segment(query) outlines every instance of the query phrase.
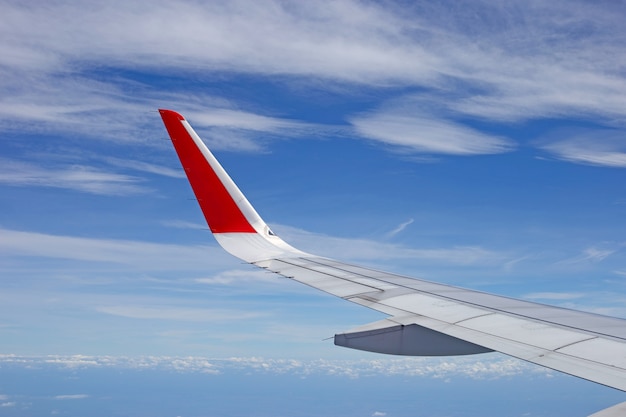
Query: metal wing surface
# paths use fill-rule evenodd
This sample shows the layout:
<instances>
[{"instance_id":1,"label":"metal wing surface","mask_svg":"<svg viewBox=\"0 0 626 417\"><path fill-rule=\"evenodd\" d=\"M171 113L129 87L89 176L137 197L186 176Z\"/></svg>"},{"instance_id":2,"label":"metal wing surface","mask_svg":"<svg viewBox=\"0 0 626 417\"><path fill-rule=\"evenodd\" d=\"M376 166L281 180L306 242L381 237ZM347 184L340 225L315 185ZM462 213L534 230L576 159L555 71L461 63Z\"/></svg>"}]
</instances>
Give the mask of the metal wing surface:
<instances>
[{"instance_id":1,"label":"metal wing surface","mask_svg":"<svg viewBox=\"0 0 626 417\"><path fill-rule=\"evenodd\" d=\"M386 314L387 318L335 336L335 344L352 348L390 354L423 356L462 355L495 351L621 390L626 392L626 320L519 300L412 278L375 270L305 253L289 245L272 232L182 115L170 110L159 111L210 229L221 246L231 254L249 263L344 299Z\"/></svg>"}]
</instances>

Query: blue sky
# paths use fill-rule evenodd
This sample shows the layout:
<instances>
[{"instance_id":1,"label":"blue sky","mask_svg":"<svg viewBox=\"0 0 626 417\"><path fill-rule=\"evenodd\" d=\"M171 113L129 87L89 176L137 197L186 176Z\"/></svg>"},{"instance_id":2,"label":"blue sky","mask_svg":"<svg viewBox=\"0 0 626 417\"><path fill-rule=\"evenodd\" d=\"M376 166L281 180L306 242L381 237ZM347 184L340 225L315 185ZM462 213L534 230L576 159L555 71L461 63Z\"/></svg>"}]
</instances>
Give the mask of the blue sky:
<instances>
[{"instance_id":1,"label":"blue sky","mask_svg":"<svg viewBox=\"0 0 626 417\"><path fill-rule=\"evenodd\" d=\"M0 353L27 356L65 355L248 358L315 360L386 359L335 347L327 339L335 333L381 318L378 314L250 268L220 250L207 230L156 110L167 107L185 115L275 232L293 245L307 251L427 279L558 305L626 317L626 240L625 39L623 3L479 1L461 5L454 2L180 2L136 0L100 3L0 1ZM491 355L475 359L505 370L508 358Z\"/></svg>"}]
</instances>

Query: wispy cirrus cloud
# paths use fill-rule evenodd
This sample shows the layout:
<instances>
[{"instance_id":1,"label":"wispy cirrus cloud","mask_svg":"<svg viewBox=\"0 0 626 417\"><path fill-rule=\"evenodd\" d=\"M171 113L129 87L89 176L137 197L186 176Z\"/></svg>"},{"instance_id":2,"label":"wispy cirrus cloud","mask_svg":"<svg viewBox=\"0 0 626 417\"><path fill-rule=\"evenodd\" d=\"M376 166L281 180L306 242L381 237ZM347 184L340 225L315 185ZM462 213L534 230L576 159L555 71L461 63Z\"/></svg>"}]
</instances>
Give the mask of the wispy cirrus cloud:
<instances>
[{"instance_id":1,"label":"wispy cirrus cloud","mask_svg":"<svg viewBox=\"0 0 626 417\"><path fill-rule=\"evenodd\" d=\"M151 189L142 185L143 179L133 176L105 171L101 169L83 165L73 165L62 167L46 167L26 162L11 160L4 158L0 158L0 183L13 186L31 186L61 188L94 194L107 195L125 195L146 193L151 192Z\"/></svg>"},{"instance_id":2,"label":"wispy cirrus cloud","mask_svg":"<svg viewBox=\"0 0 626 417\"><path fill-rule=\"evenodd\" d=\"M260 312L211 309L201 308L188 308L176 306L165 306L151 307L139 306L119 305L117 306L105 306L97 307L96 310L102 313L129 318L148 320L167 320L201 322L222 322L226 320L240 321L254 319L268 315Z\"/></svg>"},{"instance_id":3,"label":"wispy cirrus cloud","mask_svg":"<svg viewBox=\"0 0 626 417\"><path fill-rule=\"evenodd\" d=\"M273 229L295 246L309 252L340 259L365 260L371 261L397 259L418 259L422 261L449 263L460 265L479 264L490 264L502 262L508 257L504 254L477 246L458 246L438 248L412 248L401 245L362 238L345 238L318 234L282 225L274 225Z\"/></svg>"},{"instance_id":4,"label":"wispy cirrus cloud","mask_svg":"<svg viewBox=\"0 0 626 417\"><path fill-rule=\"evenodd\" d=\"M232 108L203 106L185 112L185 116L202 135L212 149L233 149L243 151L258 151L264 148L264 143L269 137L276 138L295 138L307 135L317 135L321 136L341 134L347 134L347 128L339 126L332 126L308 123L296 120L270 116ZM189 106L181 102L181 109Z\"/></svg>"},{"instance_id":5,"label":"wispy cirrus cloud","mask_svg":"<svg viewBox=\"0 0 626 417\"><path fill-rule=\"evenodd\" d=\"M198 122L212 127L206 133L218 146L249 150L261 149L245 132L264 132L281 135L325 128L225 105L200 93L176 90L175 84L166 95L153 90L148 81L138 82L124 75L127 70L153 76L176 74L230 73L269 77L285 82L307 80L330 80L334 84L378 87L401 86L427 92L438 103L459 114L489 120L516 121L549 117L590 116L624 124L626 87L621 58L626 37L621 18L622 6L616 2L593 8L584 2L474 2L461 13L450 4L417 3L399 6L354 1L295 4L272 1L237 1L226 4L186 2L179 4L158 0L143 8L143 1L115 1L87 7L82 2L66 1L36 8L15 1L4 5L0 28L2 64L0 82L0 128L56 129L125 140L141 140L147 131L132 126L149 124L146 112L166 103L198 116ZM511 143L436 114L411 116L378 113L351 117L358 132L366 137L425 152L470 155L511 151ZM116 77L104 77L90 72L103 67L116 69ZM165 32L158 29L170 22L173 14L184 24ZM199 106L216 108L203 114L197 112ZM621 166L607 155L599 158ZM590 155L589 163L599 159Z\"/></svg>"},{"instance_id":6,"label":"wispy cirrus cloud","mask_svg":"<svg viewBox=\"0 0 626 417\"><path fill-rule=\"evenodd\" d=\"M323 135L341 132L341 127L320 125L238 109L236 104L227 99L207 94L194 94L191 98L189 93L172 90L155 92L149 85L139 84L123 79L95 81L84 75L71 76L66 74L37 74L38 83L23 83L18 78L0 101L0 129L14 135L26 133L47 134L63 134L78 140L89 140L122 144L146 145L154 146L158 139L166 137L156 109L166 107L183 113L213 149L224 149L248 151L258 151L263 149L263 142L259 141L259 134L265 138L296 137L313 133ZM176 173L142 163L134 168L175 177ZM107 162L120 165L125 161L110 157ZM4 88L0 79L0 92Z\"/></svg>"},{"instance_id":7,"label":"wispy cirrus cloud","mask_svg":"<svg viewBox=\"0 0 626 417\"><path fill-rule=\"evenodd\" d=\"M216 285L241 285L245 283L254 282L280 283L273 274L269 274L265 271L255 270L252 271L235 269L222 272L214 276L209 277L197 278L193 281L201 284Z\"/></svg>"},{"instance_id":8,"label":"wispy cirrus cloud","mask_svg":"<svg viewBox=\"0 0 626 417\"><path fill-rule=\"evenodd\" d=\"M402 223L397 226L397 227L390 231L385 235L388 239L402 232L403 231L410 225L415 221L412 218Z\"/></svg>"},{"instance_id":9,"label":"wispy cirrus cloud","mask_svg":"<svg viewBox=\"0 0 626 417\"><path fill-rule=\"evenodd\" d=\"M214 268L220 265L228 265L229 257L216 247L204 246L165 244L119 239L104 239L57 235L34 232L5 229L0 228L0 250L4 257L37 257L78 261L101 262L133 266L145 271L187 269Z\"/></svg>"},{"instance_id":10,"label":"wispy cirrus cloud","mask_svg":"<svg viewBox=\"0 0 626 417\"><path fill-rule=\"evenodd\" d=\"M90 396L86 394L68 394L64 395L58 395L53 398L56 400L77 400L89 398Z\"/></svg>"},{"instance_id":11,"label":"wispy cirrus cloud","mask_svg":"<svg viewBox=\"0 0 626 417\"><path fill-rule=\"evenodd\" d=\"M219 265L229 265L230 257L216 246L188 245L179 245L116 239L104 239L57 235L0 228L0 249L5 256L37 256L46 258L98 262L108 262L135 266L149 270L164 268L168 270L193 266L194 270L210 265L212 271ZM480 247L425 248L421 249L360 238L344 238L317 234L286 226L274 226L286 240L295 245L313 253L343 259L361 260L366 259L370 261L396 259L419 259L423 261L451 263L459 265L499 263L506 259L506 255ZM229 284L240 279L265 281L262 272L253 273L235 270L217 276L198 278L198 282L208 284Z\"/></svg>"},{"instance_id":12,"label":"wispy cirrus cloud","mask_svg":"<svg viewBox=\"0 0 626 417\"><path fill-rule=\"evenodd\" d=\"M539 292L535 293L530 293L525 295L524 298L535 300L558 300L556 301L565 300L572 300L581 298L585 296L585 295L581 293L563 292Z\"/></svg>"},{"instance_id":13,"label":"wispy cirrus cloud","mask_svg":"<svg viewBox=\"0 0 626 417\"><path fill-rule=\"evenodd\" d=\"M167 227L182 229L203 230L209 230L206 223L196 223L187 221L179 220L165 220L160 223Z\"/></svg>"},{"instance_id":14,"label":"wispy cirrus cloud","mask_svg":"<svg viewBox=\"0 0 626 417\"><path fill-rule=\"evenodd\" d=\"M620 248L600 248L593 246L589 246L591 247L584 248L581 253L574 257L569 258L558 262L558 264L565 265L570 265L591 264L601 262L610 256L616 253Z\"/></svg>"},{"instance_id":15,"label":"wispy cirrus cloud","mask_svg":"<svg viewBox=\"0 0 626 417\"><path fill-rule=\"evenodd\" d=\"M550 153L556 158L570 162L582 164L618 168L626 168L626 143L624 139L626 136L626 131L601 129L599 130L589 130L581 132L573 132L570 134L563 132L558 134L564 138L552 140L547 143L540 146L540 148Z\"/></svg>"},{"instance_id":16,"label":"wispy cirrus cloud","mask_svg":"<svg viewBox=\"0 0 626 417\"><path fill-rule=\"evenodd\" d=\"M481 133L481 132L451 121L417 114L411 115L402 110L400 112L390 111L378 112L353 118L351 121L355 129L361 136L394 146L405 151L432 154L465 155L494 154L508 152L514 148L513 142L506 139Z\"/></svg>"},{"instance_id":17,"label":"wispy cirrus cloud","mask_svg":"<svg viewBox=\"0 0 626 417\"><path fill-rule=\"evenodd\" d=\"M110 157L104 159L108 164L119 167L126 168L131 170L149 173L174 178L186 178L183 169L174 169L142 161Z\"/></svg>"},{"instance_id":18,"label":"wispy cirrus cloud","mask_svg":"<svg viewBox=\"0 0 626 417\"><path fill-rule=\"evenodd\" d=\"M193 112L189 115L194 119L194 125L248 130L262 132L277 132L288 129L294 129L302 126L302 123L295 121L266 116L245 111L225 108L205 108L200 111Z\"/></svg>"}]
</instances>

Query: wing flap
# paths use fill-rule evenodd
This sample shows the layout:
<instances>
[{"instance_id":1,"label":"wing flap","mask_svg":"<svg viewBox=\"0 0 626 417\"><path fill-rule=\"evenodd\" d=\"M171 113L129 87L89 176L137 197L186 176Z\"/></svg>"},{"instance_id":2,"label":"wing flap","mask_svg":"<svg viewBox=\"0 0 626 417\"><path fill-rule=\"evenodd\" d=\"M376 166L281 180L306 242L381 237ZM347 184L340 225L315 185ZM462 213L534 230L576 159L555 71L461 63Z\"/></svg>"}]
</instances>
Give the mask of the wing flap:
<instances>
[{"instance_id":1,"label":"wing flap","mask_svg":"<svg viewBox=\"0 0 626 417\"><path fill-rule=\"evenodd\" d=\"M412 356L440 356L463 355L491 352L492 350L474 344L416 324L403 325L392 319L386 319L363 326L345 333L334 335L334 341L335 345L378 353Z\"/></svg>"}]
</instances>

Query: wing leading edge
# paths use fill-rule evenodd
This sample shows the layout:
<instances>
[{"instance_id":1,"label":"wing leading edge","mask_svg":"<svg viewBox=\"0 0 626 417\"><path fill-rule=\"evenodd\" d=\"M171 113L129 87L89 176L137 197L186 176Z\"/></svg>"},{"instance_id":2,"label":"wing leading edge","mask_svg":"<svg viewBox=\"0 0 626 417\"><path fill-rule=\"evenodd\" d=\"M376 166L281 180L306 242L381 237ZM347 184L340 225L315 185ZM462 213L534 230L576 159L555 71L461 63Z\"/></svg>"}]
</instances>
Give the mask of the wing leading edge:
<instances>
[{"instance_id":1,"label":"wing leading edge","mask_svg":"<svg viewBox=\"0 0 626 417\"><path fill-rule=\"evenodd\" d=\"M218 243L231 254L249 263L331 294L386 314L387 318L335 336L335 345L389 354L427 356L472 354L495 351L621 390L626 392L626 320L534 303L387 273L309 254L294 248L275 235L271 231L185 119L173 110L159 111L206 220Z\"/></svg>"}]
</instances>

